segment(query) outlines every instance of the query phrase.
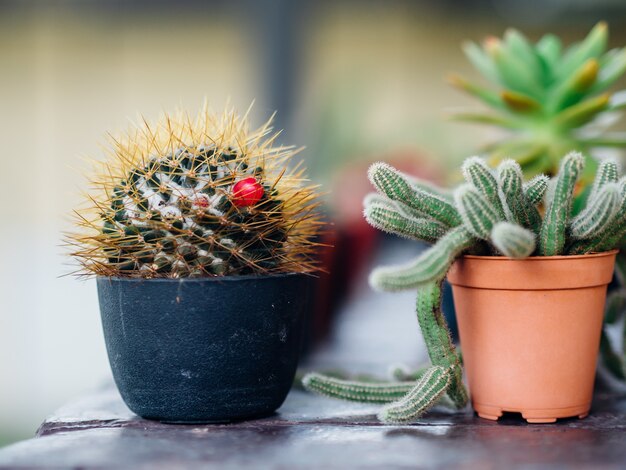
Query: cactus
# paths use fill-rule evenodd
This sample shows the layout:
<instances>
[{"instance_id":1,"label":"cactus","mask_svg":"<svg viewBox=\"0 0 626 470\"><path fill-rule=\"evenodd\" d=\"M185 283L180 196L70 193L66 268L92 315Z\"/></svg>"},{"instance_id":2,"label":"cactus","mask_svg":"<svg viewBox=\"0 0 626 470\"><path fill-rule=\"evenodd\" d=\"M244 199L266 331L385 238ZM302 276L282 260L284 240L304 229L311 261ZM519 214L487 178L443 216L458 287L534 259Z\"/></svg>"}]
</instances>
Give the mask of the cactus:
<instances>
[{"instance_id":1,"label":"cactus","mask_svg":"<svg viewBox=\"0 0 626 470\"><path fill-rule=\"evenodd\" d=\"M93 183L102 190L100 194L90 197L91 208L76 213L83 232L69 236L68 242L77 248L73 253L80 263L84 274L149 278L158 277L185 277L293 272L308 272L315 269L313 238L320 222L314 210L317 204L313 187L302 186L303 170L291 170L286 166L296 152L293 147L271 147L275 137L270 126L271 120L257 130L249 132L246 118L240 118L230 109L220 117L213 116L206 106L195 119L183 113L165 117L156 124L145 123L112 142L111 159L103 164Z\"/></svg>"},{"instance_id":2,"label":"cactus","mask_svg":"<svg viewBox=\"0 0 626 470\"><path fill-rule=\"evenodd\" d=\"M466 181L479 190L490 204L494 207L497 213L501 218L505 217L504 211L499 194L498 183L491 170L484 160L478 157L471 157L466 159L462 166L462 172Z\"/></svg>"},{"instance_id":3,"label":"cactus","mask_svg":"<svg viewBox=\"0 0 626 470\"><path fill-rule=\"evenodd\" d=\"M446 231L446 227L441 223L431 219L421 218L414 218L405 215L399 210L392 206L378 202L372 202L365 208L364 215L366 220L373 226L383 231L387 231L408 238L425 241L431 243L442 237Z\"/></svg>"},{"instance_id":4,"label":"cactus","mask_svg":"<svg viewBox=\"0 0 626 470\"><path fill-rule=\"evenodd\" d=\"M549 177L545 175L541 174L534 177L529 181L523 185L524 194L531 205L535 206L541 203L548 187Z\"/></svg>"},{"instance_id":5,"label":"cactus","mask_svg":"<svg viewBox=\"0 0 626 470\"><path fill-rule=\"evenodd\" d=\"M618 162L612 159L608 159L601 162L598 168L596 177L592 186L589 196L590 199L594 198L603 186L608 183L617 183L620 171Z\"/></svg>"},{"instance_id":6,"label":"cactus","mask_svg":"<svg viewBox=\"0 0 626 470\"><path fill-rule=\"evenodd\" d=\"M493 244L501 253L510 258L525 258L531 255L535 249L535 234L532 232L518 225L507 222L499 222L492 228L491 239Z\"/></svg>"},{"instance_id":7,"label":"cactus","mask_svg":"<svg viewBox=\"0 0 626 470\"><path fill-rule=\"evenodd\" d=\"M504 218L503 212L501 217L489 201L471 184L467 184L458 188L455 192L455 199L456 205L463 221L464 227L476 238L485 240L489 238L493 225Z\"/></svg>"},{"instance_id":8,"label":"cactus","mask_svg":"<svg viewBox=\"0 0 626 470\"><path fill-rule=\"evenodd\" d=\"M461 361L450 336L449 330L441 309L441 279L423 286L418 290L416 308L418 320L431 362L435 366L442 366L449 376L447 393L458 409L466 405L468 398L462 379Z\"/></svg>"},{"instance_id":9,"label":"cactus","mask_svg":"<svg viewBox=\"0 0 626 470\"><path fill-rule=\"evenodd\" d=\"M461 226L450 230L431 247L412 262L404 266L387 268L377 268L370 274L370 283L374 288L379 290L394 291L413 288L430 281L443 278L455 258L473 244L475 240L465 227Z\"/></svg>"},{"instance_id":10,"label":"cactus","mask_svg":"<svg viewBox=\"0 0 626 470\"><path fill-rule=\"evenodd\" d=\"M453 203L439 196L440 192L413 182L386 164L375 164L369 172L374 185L382 194L368 196L365 201L365 217L370 224L382 230L434 244L407 266L376 268L370 276L370 284L377 289L389 291L417 288L417 317L432 365L414 375L394 374L403 381L374 384L342 380L317 374L307 376L303 384L310 390L337 398L387 404L378 415L383 422L410 422L434 405L446 402L458 409L464 407L468 399L462 380L461 358L450 338L447 326L441 311L441 283L453 261L467 251L485 249L494 257L501 254L513 258L524 258L534 254L555 255L590 252L599 249L612 249L626 232L626 179L617 180L616 167L610 163L600 165L597 172L596 189L588 200L587 207L574 218L570 219L571 201L574 187L583 168L584 160L581 154L573 152L564 158L551 195L547 197L548 207L543 222L536 206L542 201L551 180L542 174L523 184L520 166L512 160L502 162L495 177L487 165L475 156L463 165L468 182L455 190ZM608 362L615 371L618 366L615 354L609 356L610 344L605 338L602 347Z\"/></svg>"},{"instance_id":11,"label":"cactus","mask_svg":"<svg viewBox=\"0 0 626 470\"><path fill-rule=\"evenodd\" d=\"M498 173L499 195L502 201L507 220L527 228L538 234L541 226L541 216L534 201L538 193L542 194L540 187L532 187L532 194L533 198L531 199L524 193L522 170L518 163L513 160L504 160L498 167ZM537 181L544 181L540 179Z\"/></svg>"},{"instance_id":12,"label":"cactus","mask_svg":"<svg viewBox=\"0 0 626 470\"><path fill-rule=\"evenodd\" d=\"M471 42L464 43L464 52L471 63L494 87L484 87L457 76L450 77L451 84L487 105L491 112L460 112L451 117L458 120L501 127L507 130L506 138L490 144L487 148L489 161L495 163L507 158L512 158L520 163L526 175L543 174L555 175L562 155L575 148L587 155L587 173L583 176L586 181L592 178L595 162L592 157L597 155L603 147L626 147L626 134L606 132L613 120L605 119L625 106L619 91L612 94L606 92L626 70L626 48L607 50L608 29L606 23L598 23L584 40L565 48L558 37L547 35L534 44L514 28L507 30L503 38L489 37L481 45ZM584 133L579 130L593 121L595 133Z\"/></svg>"},{"instance_id":13,"label":"cactus","mask_svg":"<svg viewBox=\"0 0 626 470\"><path fill-rule=\"evenodd\" d=\"M578 239L587 239L596 236L601 236L609 226L616 212L619 202L619 186L615 183L608 183L591 193L589 200L585 209L572 219L570 227L571 236Z\"/></svg>"},{"instance_id":14,"label":"cactus","mask_svg":"<svg viewBox=\"0 0 626 470\"><path fill-rule=\"evenodd\" d=\"M378 417L382 422L389 423L404 423L413 421L420 416L428 409L434 405L445 392L449 385L451 380L451 376L448 370L440 366L434 366L426 371L426 373L418 380L413 389L398 401L396 401L385 407L379 412Z\"/></svg>"},{"instance_id":15,"label":"cactus","mask_svg":"<svg viewBox=\"0 0 626 470\"><path fill-rule=\"evenodd\" d=\"M309 373L302 380L303 386L308 390L323 394L332 397L352 401L378 403L390 403L400 399L412 390L414 386L414 382L402 382L374 383L344 380L315 373Z\"/></svg>"},{"instance_id":16,"label":"cactus","mask_svg":"<svg viewBox=\"0 0 626 470\"><path fill-rule=\"evenodd\" d=\"M539 254L543 256L552 256L562 254L565 245L567 225L571 210L574 188L584 164L584 160L581 154L576 152L572 152L563 159L561 165L553 195L546 212L542 225L539 237Z\"/></svg>"},{"instance_id":17,"label":"cactus","mask_svg":"<svg viewBox=\"0 0 626 470\"><path fill-rule=\"evenodd\" d=\"M454 227L459 225L461 221L457 212L452 205L443 197L411 184L409 180L405 177L401 173L385 163L377 163L372 165L368 173L370 180L374 186L381 194L386 195L389 199L403 203L412 208L440 222L448 227Z\"/></svg>"}]
</instances>

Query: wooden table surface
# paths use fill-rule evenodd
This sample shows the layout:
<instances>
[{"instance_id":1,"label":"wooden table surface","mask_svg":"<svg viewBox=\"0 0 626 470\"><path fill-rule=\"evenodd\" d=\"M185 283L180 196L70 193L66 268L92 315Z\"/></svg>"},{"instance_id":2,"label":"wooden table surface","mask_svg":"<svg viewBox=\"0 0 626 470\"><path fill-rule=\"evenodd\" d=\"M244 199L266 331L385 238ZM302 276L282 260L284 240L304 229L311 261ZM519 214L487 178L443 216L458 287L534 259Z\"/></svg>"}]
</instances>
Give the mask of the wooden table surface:
<instances>
[{"instance_id":1,"label":"wooden table surface","mask_svg":"<svg viewBox=\"0 0 626 470\"><path fill-rule=\"evenodd\" d=\"M591 415L584 420L570 419L553 424L529 425L518 416L507 416L496 423L477 418L470 409L456 413L437 408L413 425L394 426L382 425L375 418L377 406L356 404L325 398L294 389L276 415L267 418L225 425L167 425L138 418L127 409L113 385L109 385L61 408L45 421L34 438L0 449L0 467L95 468L269 468L273 469L312 468L463 468L474 469L545 468L626 469L626 392L622 391L597 391ZM327 344L311 357L305 368L343 368L350 371L385 374L390 364L402 362L415 366L426 356L413 312L414 293L378 294L369 291L363 278L338 320L334 335ZM397 246L389 253L389 258L407 258Z\"/></svg>"}]
</instances>

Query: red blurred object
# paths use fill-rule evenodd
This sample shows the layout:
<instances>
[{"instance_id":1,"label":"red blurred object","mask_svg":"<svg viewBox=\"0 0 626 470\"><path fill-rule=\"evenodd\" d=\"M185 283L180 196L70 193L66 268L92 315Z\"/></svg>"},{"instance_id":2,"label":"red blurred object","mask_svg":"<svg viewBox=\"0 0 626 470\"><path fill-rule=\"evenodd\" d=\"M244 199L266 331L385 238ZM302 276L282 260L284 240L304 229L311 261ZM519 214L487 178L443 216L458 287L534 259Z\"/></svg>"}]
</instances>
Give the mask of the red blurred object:
<instances>
[{"instance_id":1,"label":"red blurred object","mask_svg":"<svg viewBox=\"0 0 626 470\"><path fill-rule=\"evenodd\" d=\"M252 206L259 202L264 193L263 187L253 176L239 181L233 186L233 202L236 207L245 207Z\"/></svg>"}]
</instances>

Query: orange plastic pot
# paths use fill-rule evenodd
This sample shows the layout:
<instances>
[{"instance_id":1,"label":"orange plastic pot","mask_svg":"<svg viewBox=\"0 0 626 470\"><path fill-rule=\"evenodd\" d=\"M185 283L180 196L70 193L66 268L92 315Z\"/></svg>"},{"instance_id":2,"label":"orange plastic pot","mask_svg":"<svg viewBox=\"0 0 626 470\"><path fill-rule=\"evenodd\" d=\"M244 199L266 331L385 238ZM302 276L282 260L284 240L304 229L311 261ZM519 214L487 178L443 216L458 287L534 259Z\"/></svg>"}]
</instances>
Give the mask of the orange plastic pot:
<instances>
[{"instance_id":1,"label":"orange plastic pot","mask_svg":"<svg viewBox=\"0 0 626 470\"><path fill-rule=\"evenodd\" d=\"M535 257L519 260L502 257L466 256L456 261L447 275L452 286L459 328L462 353L473 407L480 417L496 420L505 412L519 412L530 423L555 422L557 418L574 417L584 418L590 410L607 287L612 278L616 251L597 254L573 256Z\"/></svg>"}]
</instances>

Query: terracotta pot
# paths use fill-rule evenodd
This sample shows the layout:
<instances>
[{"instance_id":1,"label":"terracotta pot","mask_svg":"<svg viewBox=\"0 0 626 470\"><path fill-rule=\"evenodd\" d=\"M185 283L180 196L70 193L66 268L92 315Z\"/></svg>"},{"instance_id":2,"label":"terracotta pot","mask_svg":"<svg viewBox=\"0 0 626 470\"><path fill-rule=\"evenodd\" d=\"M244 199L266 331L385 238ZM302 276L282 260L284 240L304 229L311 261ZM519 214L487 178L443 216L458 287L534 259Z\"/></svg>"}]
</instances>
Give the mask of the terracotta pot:
<instances>
[{"instance_id":1,"label":"terracotta pot","mask_svg":"<svg viewBox=\"0 0 626 470\"><path fill-rule=\"evenodd\" d=\"M465 256L454 264L448 274L448 280L452 285L457 314L463 357L473 406L480 417L496 420L505 412L519 412L530 423L555 422L557 418L577 416L581 419L588 414L591 403L607 286L612 278L616 251L597 254L576 256L534 257L520 260L498 257Z\"/></svg>"}]
</instances>

